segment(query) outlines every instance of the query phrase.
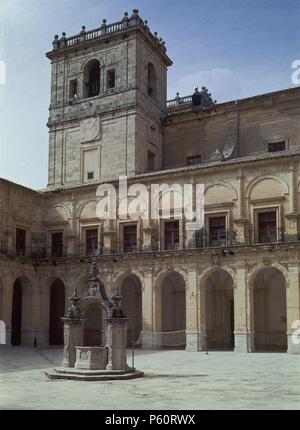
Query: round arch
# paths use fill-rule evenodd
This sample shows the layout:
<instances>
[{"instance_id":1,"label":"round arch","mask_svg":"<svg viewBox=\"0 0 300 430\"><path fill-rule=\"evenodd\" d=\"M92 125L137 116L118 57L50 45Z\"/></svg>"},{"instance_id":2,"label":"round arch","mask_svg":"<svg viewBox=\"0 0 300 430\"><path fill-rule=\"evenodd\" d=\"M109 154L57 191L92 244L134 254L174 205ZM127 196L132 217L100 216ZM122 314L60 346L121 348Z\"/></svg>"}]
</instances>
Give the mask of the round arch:
<instances>
[{"instance_id":1,"label":"round arch","mask_svg":"<svg viewBox=\"0 0 300 430\"><path fill-rule=\"evenodd\" d=\"M249 199L251 194L251 192L255 186L256 185L260 182L264 180L273 180L279 183L282 188L282 193L286 193L285 194L289 193L289 186L287 182L281 178L278 177L274 175L268 175L264 176L261 176L253 178L247 185L246 187L245 194L246 198Z\"/></svg>"},{"instance_id":2,"label":"round arch","mask_svg":"<svg viewBox=\"0 0 300 430\"><path fill-rule=\"evenodd\" d=\"M203 288L207 279L211 274L220 270L222 270L228 274L231 278L232 279L233 287L236 288L237 284L236 273L234 269L228 266L224 265L222 266L218 266L210 267L201 272L198 283L198 288Z\"/></svg>"}]
</instances>

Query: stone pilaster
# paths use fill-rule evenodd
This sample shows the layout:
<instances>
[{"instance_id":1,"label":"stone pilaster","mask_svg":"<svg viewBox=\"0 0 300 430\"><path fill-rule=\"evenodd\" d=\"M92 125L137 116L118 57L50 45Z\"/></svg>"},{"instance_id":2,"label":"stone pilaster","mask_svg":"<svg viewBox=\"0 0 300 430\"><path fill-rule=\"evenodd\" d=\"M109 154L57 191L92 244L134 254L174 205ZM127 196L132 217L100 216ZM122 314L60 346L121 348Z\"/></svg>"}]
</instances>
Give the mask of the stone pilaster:
<instances>
[{"instance_id":1,"label":"stone pilaster","mask_svg":"<svg viewBox=\"0 0 300 430\"><path fill-rule=\"evenodd\" d=\"M83 342L83 325L84 319L67 318L63 318L64 326L64 345L63 358L62 367L74 367L76 360L76 346L82 346Z\"/></svg>"},{"instance_id":2,"label":"stone pilaster","mask_svg":"<svg viewBox=\"0 0 300 430\"><path fill-rule=\"evenodd\" d=\"M188 274L188 285L186 285L186 351L198 351L198 332L197 309L197 273L196 268L189 271Z\"/></svg>"},{"instance_id":3,"label":"stone pilaster","mask_svg":"<svg viewBox=\"0 0 300 430\"><path fill-rule=\"evenodd\" d=\"M236 279L236 285L234 289L234 319L235 323L234 330L234 352L248 352L248 343L249 341L248 336L247 319L246 284L246 271L244 267L239 267L241 268L237 268Z\"/></svg>"},{"instance_id":4,"label":"stone pilaster","mask_svg":"<svg viewBox=\"0 0 300 430\"><path fill-rule=\"evenodd\" d=\"M152 272L145 272L144 277L144 284L142 287L142 314L143 318L142 325L142 349L153 349L153 297L152 276Z\"/></svg>"},{"instance_id":5,"label":"stone pilaster","mask_svg":"<svg viewBox=\"0 0 300 430\"><path fill-rule=\"evenodd\" d=\"M299 285L299 267L296 263L295 265L289 265L289 280L288 285L286 290L287 292L286 296L287 298L287 326L288 348L288 353L300 354L300 332L297 336L296 330L300 328L300 315L299 304L300 300Z\"/></svg>"},{"instance_id":6,"label":"stone pilaster","mask_svg":"<svg viewBox=\"0 0 300 430\"><path fill-rule=\"evenodd\" d=\"M107 318L107 337L108 359L108 363L105 370L128 370L127 361L127 318Z\"/></svg>"}]
</instances>

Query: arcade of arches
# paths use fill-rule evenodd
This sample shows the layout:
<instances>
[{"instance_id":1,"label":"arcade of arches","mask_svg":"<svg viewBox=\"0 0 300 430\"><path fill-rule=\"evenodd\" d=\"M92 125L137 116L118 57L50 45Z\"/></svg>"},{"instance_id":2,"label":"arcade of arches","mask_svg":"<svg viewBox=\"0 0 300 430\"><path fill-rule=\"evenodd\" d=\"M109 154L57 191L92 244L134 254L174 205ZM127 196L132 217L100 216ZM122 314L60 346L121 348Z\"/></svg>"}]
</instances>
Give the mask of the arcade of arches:
<instances>
[{"instance_id":1,"label":"arcade of arches","mask_svg":"<svg viewBox=\"0 0 300 430\"><path fill-rule=\"evenodd\" d=\"M209 270L199 271L195 269L180 271L167 269L154 276L152 272L136 274L130 270L121 274L113 281L101 276L102 282L108 286L108 295L117 287L123 298L122 305L128 318L128 348L134 342L144 348L185 348L189 350L231 350L243 352L298 352L297 347L291 342L292 322L299 319L299 307L300 299L297 268L292 272L275 265L255 267L247 276L245 268L230 269L216 266ZM39 290L31 277L23 275L11 280L11 287L7 288L7 278L0 276L0 319L4 319L7 329L7 337L14 346L23 345L38 346L63 344L63 329L62 318L75 285L80 286L81 291L87 280L86 275L77 277L75 283L68 285L59 277L46 278L43 285L48 285ZM105 337L105 314L100 303L95 302L84 310L84 345L103 345Z\"/></svg>"}]
</instances>

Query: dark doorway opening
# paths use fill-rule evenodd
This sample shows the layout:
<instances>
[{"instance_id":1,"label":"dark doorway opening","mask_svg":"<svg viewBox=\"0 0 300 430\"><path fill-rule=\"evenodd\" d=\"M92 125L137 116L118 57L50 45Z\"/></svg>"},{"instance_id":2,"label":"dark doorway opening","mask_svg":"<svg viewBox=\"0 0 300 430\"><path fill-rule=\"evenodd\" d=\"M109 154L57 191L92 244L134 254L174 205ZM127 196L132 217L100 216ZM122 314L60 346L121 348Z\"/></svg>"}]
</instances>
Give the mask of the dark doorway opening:
<instances>
[{"instance_id":1,"label":"dark doorway opening","mask_svg":"<svg viewBox=\"0 0 300 430\"><path fill-rule=\"evenodd\" d=\"M61 318L64 316L65 310L65 290L63 282L61 280L57 280L51 285L50 300L50 311L49 334L49 345L63 345L63 322Z\"/></svg>"},{"instance_id":2,"label":"dark doorway opening","mask_svg":"<svg viewBox=\"0 0 300 430\"><path fill-rule=\"evenodd\" d=\"M11 344L14 346L21 346L21 339L22 317L22 286L19 280L16 280L14 284L13 290L12 313L12 319L11 324L12 328L11 337Z\"/></svg>"}]
</instances>

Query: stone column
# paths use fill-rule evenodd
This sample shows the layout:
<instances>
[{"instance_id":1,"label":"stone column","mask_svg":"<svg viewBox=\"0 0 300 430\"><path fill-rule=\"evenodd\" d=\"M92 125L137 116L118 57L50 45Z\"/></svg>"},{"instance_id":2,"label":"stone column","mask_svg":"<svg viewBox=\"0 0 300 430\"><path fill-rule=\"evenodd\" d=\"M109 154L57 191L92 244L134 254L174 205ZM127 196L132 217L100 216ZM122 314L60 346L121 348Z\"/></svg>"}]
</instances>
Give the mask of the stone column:
<instances>
[{"instance_id":1,"label":"stone column","mask_svg":"<svg viewBox=\"0 0 300 430\"><path fill-rule=\"evenodd\" d=\"M11 323L12 313L13 291L13 281L10 277L5 277L2 279L3 283L3 301L2 305L3 307L2 318L6 325L6 345L10 346L11 344L11 330L12 332Z\"/></svg>"},{"instance_id":2,"label":"stone column","mask_svg":"<svg viewBox=\"0 0 300 430\"><path fill-rule=\"evenodd\" d=\"M299 281L299 267L296 263L295 265L289 265L289 284L286 289L287 309L287 327L288 349L288 353L300 354L300 334L295 337L295 331L300 328L300 325L295 322L300 320L300 311L299 306L300 302Z\"/></svg>"},{"instance_id":3,"label":"stone column","mask_svg":"<svg viewBox=\"0 0 300 430\"><path fill-rule=\"evenodd\" d=\"M144 284L142 287L142 349L153 349L153 295L152 276L152 272L145 272Z\"/></svg>"},{"instance_id":4,"label":"stone column","mask_svg":"<svg viewBox=\"0 0 300 430\"><path fill-rule=\"evenodd\" d=\"M248 338L248 352L255 352L255 341L254 320L254 288L252 283L250 284L246 284L246 316L247 320Z\"/></svg>"},{"instance_id":5,"label":"stone column","mask_svg":"<svg viewBox=\"0 0 300 430\"><path fill-rule=\"evenodd\" d=\"M236 276L237 284L234 289L234 344L235 342L234 349L235 352L248 352L248 340L247 317L247 310L246 279L246 272L245 267L237 268L237 272Z\"/></svg>"},{"instance_id":6,"label":"stone column","mask_svg":"<svg viewBox=\"0 0 300 430\"><path fill-rule=\"evenodd\" d=\"M63 358L62 367L74 367L76 359L76 346L82 346L83 342L83 325L84 319L78 318L63 318L64 326L64 345Z\"/></svg>"},{"instance_id":7,"label":"stone column","mask_svg":"<svg viewBox=\"0 0 300 430\"><path fill-rule=\"evenodd\" d=\"M198 351L198 332L197 309L197 272L195 268L188 272L188 285L186 285L186 351Z\"/></svg>"},{"instance_id":8,"label":"stone column","mask_svg":"<svg viewBox=\"0 0 300 430\"><path fill-rule=\"evenodd\" d=\"M105 370L128 370L127 361L127 318L106 318L107 324L107 337L108 359L108 363Z\"/></svg>"}]
</instances>

